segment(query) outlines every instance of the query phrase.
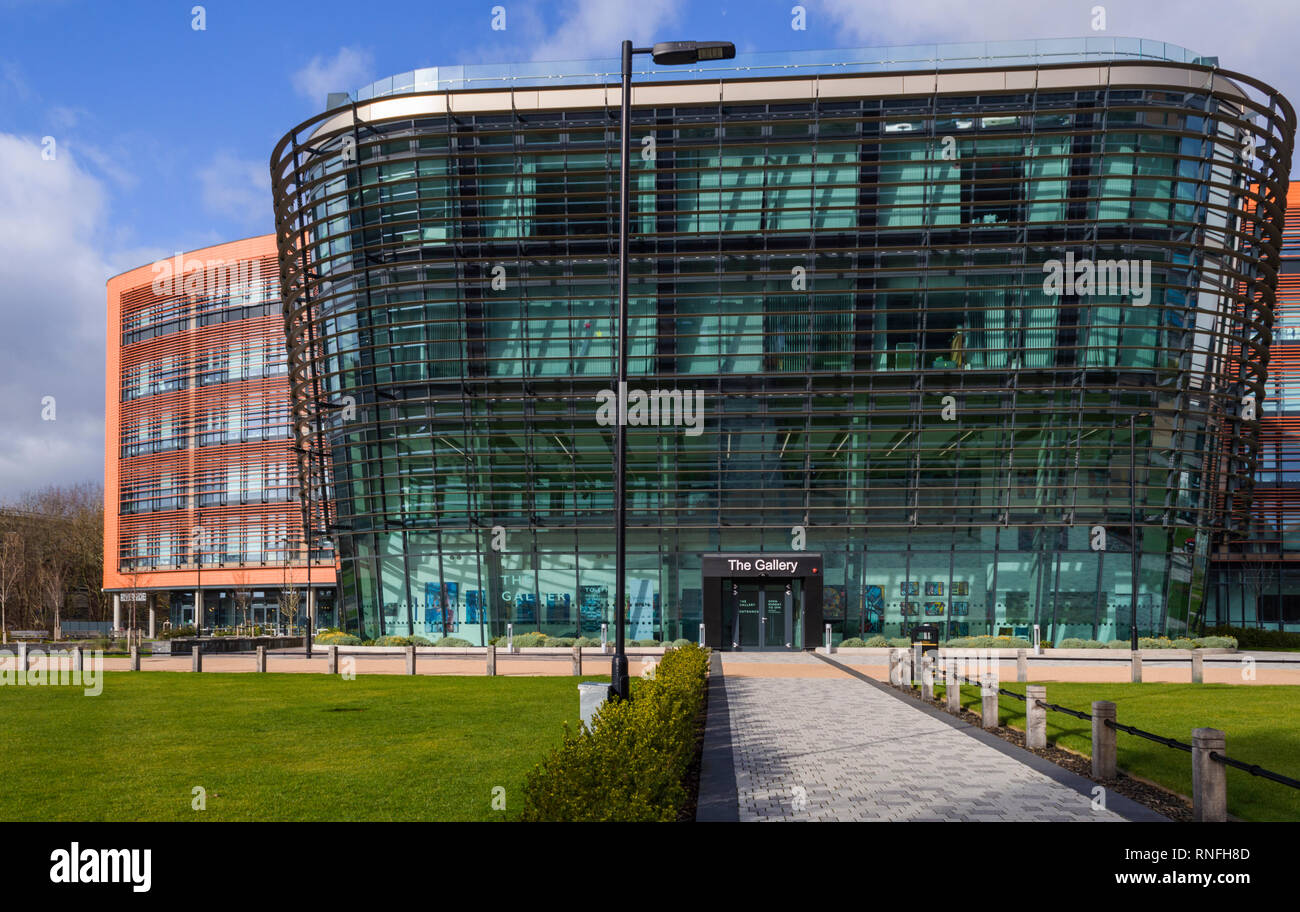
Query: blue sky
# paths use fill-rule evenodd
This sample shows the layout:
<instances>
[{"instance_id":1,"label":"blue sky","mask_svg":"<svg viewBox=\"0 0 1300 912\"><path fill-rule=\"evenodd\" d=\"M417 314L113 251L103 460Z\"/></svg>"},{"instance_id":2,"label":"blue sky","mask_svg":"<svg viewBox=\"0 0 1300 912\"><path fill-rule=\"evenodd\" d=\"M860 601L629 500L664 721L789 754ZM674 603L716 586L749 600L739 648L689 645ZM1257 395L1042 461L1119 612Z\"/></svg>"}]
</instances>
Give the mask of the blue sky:
<instances>
[{"instance_id":1,"label":"blue sky","mask_svg":"<svg viewBox=\"0 0 1300 912\"><path fill-rule=\"evenodd\" d=\"M805 29L794 29L793 0L708 3L661 0L338 2L331 0L204 3L206 29L193 30L193 2L0 0L0 354L0 501L45 484L102 480L104 284L108 276L182 250L271 231L268 161L273 145L288 129L322 110L326 91L355 89L375 79L423 66L613 56L623 36L642 43L679 38L731 40L746 52L1093 35L1094 6L1106 7L1106 35L1164 39L1222 59L1220 65L1262 77L1293 100L1300 99L1300 5L1293 0L1257 0L1246 7L1229 0L1130 0L1126 2L1043 0L803 0ZM41 420L45 396L55 396L55 421ZM505 30L491 28L494 5L505 7ZM41 157L45 136L54 138L55 159Z\"/></svg>"}]
</instances>

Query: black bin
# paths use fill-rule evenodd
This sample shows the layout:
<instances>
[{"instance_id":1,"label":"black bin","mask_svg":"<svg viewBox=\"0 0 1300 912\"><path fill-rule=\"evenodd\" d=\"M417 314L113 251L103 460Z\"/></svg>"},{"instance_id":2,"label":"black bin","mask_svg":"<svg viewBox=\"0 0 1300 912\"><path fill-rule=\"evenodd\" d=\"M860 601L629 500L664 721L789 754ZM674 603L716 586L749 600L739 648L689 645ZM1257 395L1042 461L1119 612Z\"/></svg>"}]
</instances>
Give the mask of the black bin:
<instances>
[{"instance_id":1,"label":"black bin","mask_svg":"<svg viewBox=\"0 0 1300 912\"><path fill-rule=\"evenodd\" d=\"M939 646L939 629L937 625L927 623L915 625L911 632L912 646L921 646L923 655L932 651L937 653Z\"/></svg>"}]
</instances>

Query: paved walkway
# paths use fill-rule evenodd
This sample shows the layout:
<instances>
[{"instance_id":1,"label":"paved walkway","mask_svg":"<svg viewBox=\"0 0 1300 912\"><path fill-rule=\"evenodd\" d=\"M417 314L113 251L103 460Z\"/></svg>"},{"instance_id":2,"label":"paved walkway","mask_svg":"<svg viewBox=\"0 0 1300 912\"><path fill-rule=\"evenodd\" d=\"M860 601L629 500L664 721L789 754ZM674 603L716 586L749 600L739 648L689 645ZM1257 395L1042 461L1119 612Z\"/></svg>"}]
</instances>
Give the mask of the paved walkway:
<instances>
[{"instance_id":1,"label":"paved walkway","mask_svg":"<svg viewBox=\"0 0 1300 912\"><path fill-rule=\"evenodd\" d=\"M808 654L776 657L723 654L714 665L700 797L700 820L1114 821L1143 816L1144 810L1117 795L1106 795L1110 810L1093 810L1092 783L986 733L856 677L826 661ZM767 664L776 674L764 677L753 669Z\"/></svg>"},{"instance_id":2,"label":"paved walkway","mask_svg":"<svg viewBox=\"0 0 1300 912\"><path fill-rule=\"evenodd\" d=\"M1254 652L1205 657L1203 679L1205 683L1253 685L1300 685L1300 654ZM1132 679L1129 658L1092 660L1071 658L1035 657L1031 655L1028 659L1029 680L1035 682L1128 682ZM1192 678L1188 659L1166 659L1143 657L1143 678L1144 682L1190 683ZM888 681L888 656L836 653L833 659L878 680ZM1016 681L1016 659L1000 656L999 669L1002 680ZM1253 659L1253 664L1247 664L1245 658Z\"/></svg>"}]
</instances>

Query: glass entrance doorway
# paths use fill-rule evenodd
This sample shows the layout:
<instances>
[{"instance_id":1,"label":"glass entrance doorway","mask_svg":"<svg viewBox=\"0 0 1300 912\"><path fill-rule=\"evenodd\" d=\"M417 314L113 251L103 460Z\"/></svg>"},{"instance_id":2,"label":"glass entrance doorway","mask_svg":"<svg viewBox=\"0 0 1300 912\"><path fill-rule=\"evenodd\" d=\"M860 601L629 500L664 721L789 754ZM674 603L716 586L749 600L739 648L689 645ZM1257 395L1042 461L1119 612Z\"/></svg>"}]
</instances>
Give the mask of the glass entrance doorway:
<instances>
[{"instance_id":1,"label":"glass entrance doorway","mask_svg":"<svg viewBox=\"0 0 1300 912\"><path fill-rule=\"evenodd\" d=\"M723 580L724 623L725 641L733 650L797 650L802 648L802 588L800 579L770 580Z\"/></svg>"}]
</instances>

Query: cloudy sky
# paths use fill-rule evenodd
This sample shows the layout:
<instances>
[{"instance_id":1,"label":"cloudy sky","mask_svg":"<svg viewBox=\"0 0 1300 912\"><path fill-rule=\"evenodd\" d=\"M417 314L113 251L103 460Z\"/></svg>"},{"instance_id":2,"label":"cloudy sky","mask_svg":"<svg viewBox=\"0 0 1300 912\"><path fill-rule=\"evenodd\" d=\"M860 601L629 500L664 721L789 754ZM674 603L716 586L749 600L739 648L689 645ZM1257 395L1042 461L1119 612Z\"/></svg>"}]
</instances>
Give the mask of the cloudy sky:
<instances>
[{"instance_id":1,"label":"cloudy sky","mask_svg":"<svg viewBox=\"0 0 1300 912\"><path fill-rule=\"evenodd\" d=\"M803 0L800 30L790 0L710 3L675 0L616 0L344 3L207 2L202 30L194 28L193 0L116 0L112 2L0 0L0 429L0 502L42 485L102 480L106 278L173 252L268 232L272 226L267 165L272 146L289 128L319 112L329 91L352 91L374 79L423 66L616 56L619 40L723 39L736 42L741 57L753 52L1094 35L1095 6L1105 7L1105 35L1158 39L1218 57L1223 67L1257 75L1295 101L1300 99L1300 5L1295 0L1070 2L1058 0ZM491 27L496 6L504 7L504 30Z\"/></svg>"}]
</instances>

